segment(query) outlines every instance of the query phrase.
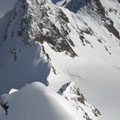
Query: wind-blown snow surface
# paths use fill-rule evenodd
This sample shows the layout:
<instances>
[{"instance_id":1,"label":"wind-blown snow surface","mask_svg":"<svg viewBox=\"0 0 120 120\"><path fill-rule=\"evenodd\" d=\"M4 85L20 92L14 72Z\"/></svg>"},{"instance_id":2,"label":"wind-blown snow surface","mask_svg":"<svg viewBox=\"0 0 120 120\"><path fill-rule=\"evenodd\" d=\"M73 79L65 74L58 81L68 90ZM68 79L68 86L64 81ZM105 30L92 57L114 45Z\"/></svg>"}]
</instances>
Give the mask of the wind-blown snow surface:
<instances>
[{"instance_id":1,"label":"wind-blown snow surface","mask_svg":"<svg viewBox=\"0 0 120 120\"><path fill-rule=\"evenodd\" d=\"M18 120L23 120L27 119L32 120L41 120L39 119L46 120L73 120L77 117L74 111L71 111L74 109L59 95L58 95L55 93L46 88L45 86L40 83L36 82L37 83L32 83L32 84L27 86L23 88L19 91L10 95L8 95L6 99L7 99L8 105L9 105L8 114L5 118L5 120L13 120L17 119ZM74 120L79 120L77 119L76 119Z\"/></svg>"},{"instance_id":2,"label":"wind-blown snow surface","mask_svg":"<svg viewBox=\"0 0 120 120\"><path fill-rule=\"evenodd\" d=\"M119 120L119 114L120 108L119 104L120 98L119 94L120 88L120 34L120 5L117 0L101 0L97 2L94 0L90 0L93 2L82 8L77 10L76 14L64 8L54 5L51 1L47 0L21 0L15 7L13 11L8 13L5 17L1 19L0 26L5 26L4 29L0 29L0 77L0 93L8 92L12 88L16 88L18 89L31 82L36 81L40 81L49 86L52 90L58 91L61 86L67 82L71 81L75 81L80 89L84 93L88 100L99 108L103 116L102 120Z\"/></svg>"},{"instance_id":3,"label":"wind-blown snow surface","mask_svg":"<svg viewBox=\"0 0 120 120\"><path fill-rule=\"evenodd\" d=\"M6 117L4 114L4 110L3 112L1 107L0 109L0 113L3 113L3 115L0 115L1 116L4 118L0 120L27 120L41 120L39 119L46 120L85 120L87 119L82 116L84 115L82 112L78 114L79 111L74 108L65 98L56 93L52 91L41 83L39 82L35 82L31 84L26 86L17 92L7 95L4 95L4 99L2 101L4 100L4 102L6 101L9 108L7 112L8 112ZM91 110L95 108L92 105L91 108L87 109L88 108L86 105L86 110L88 110L86 113L86 114ZM92 115L92 110L91 113L93 119L96 116ZM85 109L84 107L83 110Z\"/></svg>"}]
</instances>

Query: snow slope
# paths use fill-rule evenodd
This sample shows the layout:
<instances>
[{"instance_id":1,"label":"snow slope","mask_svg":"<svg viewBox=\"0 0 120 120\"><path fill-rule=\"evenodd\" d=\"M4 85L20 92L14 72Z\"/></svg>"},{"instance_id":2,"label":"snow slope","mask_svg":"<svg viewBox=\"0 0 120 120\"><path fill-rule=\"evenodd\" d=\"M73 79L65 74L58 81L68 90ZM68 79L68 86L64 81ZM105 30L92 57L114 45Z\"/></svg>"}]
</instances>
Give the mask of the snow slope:
<instances>
[{"instance_id":1,"label":"snow slope","mask_svg":"<svg viewBox=\"0 0 120 120\"><path fill-rule=\"evenodd\" d=\"M0 99L5 102L6 100L7 104L9 107L7 111L7 115L5 117L3 114L4 119L1 120L11 120L15 119L19 120L23 120L27 119L32 120L40 120L38 119L47 120L83 120L87 119L82 116L84 115L81 111L81 114L78 114L78 110L77 110L63 97L56 93L52 91L41 83L39 82L35 82L26 86L20 90L11 94L5 95ZM87 110L87 105L86 108ZM87 111L86 114L88 113ZM93 119L93 116L92 117Z\"/></svg>"}]
</instances>

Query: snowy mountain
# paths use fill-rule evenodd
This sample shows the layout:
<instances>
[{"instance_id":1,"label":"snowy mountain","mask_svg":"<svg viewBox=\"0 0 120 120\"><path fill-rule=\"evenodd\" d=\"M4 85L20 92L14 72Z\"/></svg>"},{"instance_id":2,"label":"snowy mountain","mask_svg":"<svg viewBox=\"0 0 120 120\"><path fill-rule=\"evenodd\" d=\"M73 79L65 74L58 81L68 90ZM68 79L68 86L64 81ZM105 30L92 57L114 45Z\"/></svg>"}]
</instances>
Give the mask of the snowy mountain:
<instances>
[{"instance_id":1,"label":"snowy mountain","mask_svg":"<svg viewBox=\"0 0 120 120\"><path fill-rule=\"evenodd\" d=\"M0 115L0 118L3 120L11 120L15 119L22 120L26 119L35 120L40 120L38 119L47 120L69 120L91 120L92 119L96 120L99 114L98 112L97 114L97 109L90 105L85 101L85 105L79 104L79 109L75 109L77 108L71 104L63 97L56 93L52 91L42 84L43 83L37 82L35 82L31 84L26 86L20 90L16 92L14 92L10 94L2 95L1 98L1 103L2 107L0 109L2 115ZM90 116L92 118L90 119L89 116ZM8 106L7 108L6 110L6 106ZM90 115L87 114L88 112ZM78 101L79 103L81 102L79 101ZM81 111L79 110L80 108L81 110ZM94 110L94 115L93 113ZM69 92L71 92L70 90ZM74 91L74 88L73 89ZM85 110L87 111L84 111Z\"/></svg>"},{"instance_id":2,"label":"snowy mountain","mask_svg":"<svg viewBox=\"0 0 120 120\"><path fill-rule=\"evenodd\" d=\"M0 19L0 94L7 93L13 88L20 89L26 85L36 81L42 82L44 84L50 89L56 92L60 89L62 85L71 81L74 81L89 101L97 106L100 110L104 119L114 120L119 120L119 113L120 109L119 104L120 98L119 94L120 86L120 62L120 17L120 3L116 0L85 0L70 0L54 1L55 5L49 0L19 0L15 5L14 9L8 12L5 16ZM86 105L91 108L87 113L85 118L89 120L94 112L89 111L94 109L90 105L86 103L81 110L80 108L82 119L84 118L85 112L81 111ZM68 92L67 94L63 93L63 96L71 97L67 100L74 106L78 107L80 103L68 100L73 96ZM1 108L2 114L4 114L4 112ZM75 95L74 98L77 99Z\"/></svg>"}]
</instances>

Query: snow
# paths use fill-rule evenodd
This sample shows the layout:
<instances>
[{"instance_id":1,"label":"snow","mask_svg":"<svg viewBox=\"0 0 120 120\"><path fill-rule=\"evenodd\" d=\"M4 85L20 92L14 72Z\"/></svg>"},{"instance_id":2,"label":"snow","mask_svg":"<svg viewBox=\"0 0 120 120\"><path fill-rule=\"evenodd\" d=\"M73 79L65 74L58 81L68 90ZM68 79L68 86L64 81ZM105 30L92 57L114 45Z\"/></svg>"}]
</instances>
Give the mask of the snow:
<instances>
[{"instance_id":1,"label":"snow","mask_svg":"<svg viewBox=\"0 0 120 120\"><path fill-rule=\"evenodd\" d=\"M14 120L12 119L23 120L25 119L34 120L32 119L37 120L41 119L44 120L78 120L78 119L75 112L73 107L61 96L54 92L49 89L41 83L37 82L35 82L31 84L26 86L19 91L7 96L6 98L8 102L9 107L8 111L8 115L6 116L5 120Z\"/></svg>"},{"instance_id":2,"label":"snow","mask_svg":"<svg viewBox=\"0 0 120 120\"><path fill-rule=\"evenodd\" d=\"M9 94L11 94L18 91L17 89L12 88L9 92Z\"/></svg>"},{"instance_id":3,"label":"snow","mask_svg":"<svg viewBox=\"0 0 120 120\"><path fill-rule=\"evenodd\" d=\"M76 86L74 82L69 82L62 86L58 92L60 94L66 98L70 103L71 104L80 112L77 113L83 115L83 117L87 119L87 118L95 120L99 119L97 118L100 117L101 114L100 113L96 108L88 103L81 92L80 93L80 89ZM87 112L87 116L86 114Z\"/></svg>"},{"instance_id":4,"label":"snow","mask_svg":"<svg viewBox=\"0 0 120 120\"><path fill-rule=\"evenodd\" d=\"M1 81L0 87L1 91L0 90L1 95L3 93L9 92L11 88L19 89L28 84L35 81L40 81L44 83L46 85L48 84L47 80L47 76L48 76L50 71L50 67L49 63L46 62L44 58L42 58L42 55L39 55L39 51L41 48L36 43L36 46L31 48L27 47L24 49L22 49L22 55L21 53L18 55L19 57L15 64L14 65L14 60L12 59L7 62L7 66L10 66L8 67L4 66L4 71L3 69L0 73L1 78L5 81ZM10 84L5 84L8 83ZM7 72L7 76L6 74Z\"/></svg>"},{"instance_id":5,"label":"snow","mask_svg":"<svg viewBox=\"0 0 120 120\"><path fill-rule=\"evenodd\" d=\"M90 103L94 104L98 108L102 114L101 120L119 120L119 114L120 108L119 104L120 98L119 94L120 88L120 40L111 33L108 30L104 25L104 21L101 21L100 16L94 11L90 12L88 8L84 8L79 11L75 14L64 8L59 7L54 5L48 0L43 7L39 7L40 0L35 1L28 0L27 2L29 5L27 11L23 10L21 6L21 1L19 6L15 9L18 14L17 14L15 19L13 21L13 13L10 20L12 20L9 27L7 26L9 22L10 13L9 11L8 15L1 19L0 23L0 27L5 26L4 29L0 29L0 39L2 44L0 48L0 89L0 94L4 93L8 93L11 88L19 89L28 84L35 81L39 81L45 84L45 85L49 85L47 89L51 89L56 92L57 92L62 85L70 81L74 81L80 89ZM9 110L9 118L6 120L19 119L38 119L39 116L38 111L35 113L33 112L32 107L35 105L36 108L41 111L40 106L44 108L41 102L39 106L37 106L38 100L33 98L40 98L39 93L43 92L46 88L42 87L36 83L29 86L29 85L17 92L11 93L10 97L8 101L11 106ZM71 46L71 47L77 55L76 57L72 58L69 52L67 56L65 51L59 52L53 49L51 49L53 46L46 42L40 43L34 41L35 35L41 33L41 29L38 25L42 22L46 22L48 20L56 26L59 31L61 31L61 26L69 31L67 38L69 37L71 39L75 46ZM64 108L59 101L52 91L53 97L48 98L49 90L47 95L46 91L42 97L45 98L45 102L43 98L42 102L45 104L43 105L48 105L51 113L56 119L56 114L58 119L62 119L59 115L64 115L67 110L67 113L64 119L66 118L73 113L66 108L64 112L60 112ZM108 13L107 17L113 20L115 28L116 28L120 34L120 9L119 11L120 6L117 1L105 0L100 0ZM17 35L19 29L21 24L21 18L30 18L30 23L25 24L25 30L23 36L19 37ZM69 23L60 24L61 22L58 18L58 14L61 9L69 19ZM8 38L3 43L4 34L7 28L8 32ZM46 34L51 31L47 29L48 26L44 26L43 33ZM47 11L48 13L46 18L42 19L43 10L45 12ZM113 12L109 12L109 8L117 9L117 13ZM29 39L29 45L24 44L27 36ZM11 33L14 29L15 35L12 39L11 37ZM80 35L84 36L84 46L83 44ZM49 54L50 60L46 60L46 54ZM14 60L15 52L17 55L17 60ZM17 110L18 111L16 116L12 114ZM58 103L60 109L55 107ZM44 47L46 53L44 53L42 49ZM24 108L26 112L20 112ZM30 94L36 92L37 88L37 94ZM43 114L43 118L48 117ZM89 34L84 30L88 30ZM50 103L46 99L50 99ZM50 107L52 103L54 107ZM15 105L19 105L17 109ZM29 112L34 114L31 116ZM20 118L16 118L17 116L21 116ZM51 101L56 101L55 104ZM29 103L27 97L28 97L30 101ZM82 35L81 31L84 31ZM57 108L59 113L57 113ZM51 68L54 67L54 70ZM56 75L54 72L55 69ZM44 109L47 110L47 107ZM55 100L51 99L54 98ZM62 105L66 106L65 104Z\"/></svg>"},{"instance_id":6,"label":"snow","mask_svg":"<svg viewBox=\"0 0 120 120\"><path fill-rule=\"evenodd\" d=\"M112 35L108 32L106 28L101 25L104 23L100 23L99 18L99 17L93 15L91 15L95 17L95 19L85 12L85 9L84 9L77 13L77 17L73 14L75 21L74 23L71 18L70 14L65 9L66 14L70 19L72 26L76 27L75 26L74 24L76 22L80 29L81 28L86 28L86 26L81 22L86 22L89 27L93 30L94 35L90 35L84 34L85 38L93 45L93 49L87 46L83 47L81 47L79 40L73 28L71 26L70 28L72 32L71 37L76 47L73 49L76 50L79 57L72 60L69 58L65 57L61 54L59 58L59 61L53 61L52 64L56 67L54 67L60 71L62 77L61 78L59 74L56 80L58 82L58 79L62 80L59 82L60 85L63 84L61 81L65 81L66 82L71 81L75 81L78 86L87 99L99 109L102 115L103 116L99 119L102 120L118 120L120 119L119 115L120 107L119 105L120 97L119 93L120 89L120 80L119 82L120 76L120 65L119 63L120 59L120 55L119 38L118 40ZM116 15L113 11L112 13L108 12L109 17L113 20L114 24L114 25L119 32L120 34L120 17L119 19L120 14L119 10L120 6L117 1L101 0L102 3L107 11L110 7L115 9L117 11ZM51 83L51 88L56 90L59 86L58 83L55 89L54 81L49 83ZM59 55L52 54L54 53L52 52L50 56L54 59L53 60L57 59ZM105 50L104 46L108 46L107 47L112 54L110 56ZM102 38L102 44L97 42L97 38ZM52 81L52 75L48 80ZM61 1L60 3L57 3L57 5L60 5ZM62 69L63 73L60 70L60 68ZM58 63L60 67L59 69L58 67Z\"/></svg>"}]
</instances>

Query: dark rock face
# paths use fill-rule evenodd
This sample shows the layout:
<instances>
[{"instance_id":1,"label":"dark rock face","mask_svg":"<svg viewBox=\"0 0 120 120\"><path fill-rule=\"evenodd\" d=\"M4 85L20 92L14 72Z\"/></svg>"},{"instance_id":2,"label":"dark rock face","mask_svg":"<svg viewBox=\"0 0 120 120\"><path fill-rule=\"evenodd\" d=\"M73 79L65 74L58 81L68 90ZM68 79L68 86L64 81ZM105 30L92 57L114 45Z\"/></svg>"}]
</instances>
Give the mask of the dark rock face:
<instances>
[{"instance_id":1,"label":"dark rock face","mask_svg":"<svg viewBox=\"0 0 120 120\"><path fill-rule=\"evenodd\" d=\"M8 113L8 109L10 107L6 104L8 103L4 104L1 104L2 108L5 110L6 116Z\"/></svg>"},{"instance_id":2,"label":"dark rock face","mask_svg":"<svg viewBox=\"0 0 120 120\"><path fill-rule=\"evenodd\" d=\"M60 25L60 29L59 30L57 26L56 28L56 26L53 22L49 20L49 18L47 14L47 12L51 12L49 11L47 11L46 14L44 14L42 18L40 23L38 25L41 31L40 32L36 34L35 39L37 41L41 43L42 44L44 42L46 42L52 46L51 48L58 52L63 52L63 51L67 53L65 54L70 54L71 58L72 57L78 56L77 55L74 51L71 46L75 47L74 46L74 44L70 38L69 35L70 30L69 29L67 25L68 22L69 24L69 20L65 14L64 14L62 10L60 10L57 16L57 21L58 21ZM43 31L44 33L43 29L46 29L47 31L44 35Z\"/></svg>"},{"instance_id":3,"label":"dark rock face","mask_svg":"<svg viewBox=\"0 0 120 120\"><path fill-rule=\"evenodd\" d=\"M7 95L5 94L6 95L2 95L0 98L0 106L5 110L6 116L8 114L8 110L9 106L5 99Z\"/></svg>"},{"instance_id":4,"label":"dark rock face","mask_svg":"<svg viewBox=\"0 0 120 120\"><path fill-rule=\"evenodd\" d=\"M92 5L91 8L95 11L96 11L98 15L102 18L106 17L105 16L105 10L100 1L101 0L92 0L92 3L93 1L96 6L95 9Z\"/></svg>"},{"instance_id":5,"label":"dark rock face","mask_svg":"<svg viewBox=\"0 0 120 120\"><path fill-rule=\"evenodd\" d=\"M20 27L17 32L18 37L22 37L21 38L25 35L26 36L26 40L24 40L24 43L29 45L30 46L31 46L31 42L30 44L29 40L30 39L28 33L25 32L27 31L31 28L30 23L35 22L34 20L39 19L39 21L37 21L37 27L38 25L39 30L33 31L34 33L33 35L31 32L32 36L35 36L35 41L39 42L42 44L44 43L42 42L47 42L50 46L53 49L57 52L64 52L72 57L78 56L77 55L72 48L73 46L74 48L74 44L72 41L69 36L70 30L67 24L69 23L69 20L65 13L61 10L62 9L56 8L58 9L56 13L53 17L57 19L55 20L60 24L60 28L58 28L54 22L50 19L50 15L52 15L54 14L52 8L46 6L47 2L45 1L40 2L42 3L32 3L37 5L35 6L38 7L38 11L37 12L39 11L41 13L37 13L38 14L42 16L40 17L36 16L36 12L36 10L34 9L29 10L35 14L35 16L29 15L27 12L29 11L28 3L24 0L20 1L22 2L18 2L18 6L20 6L22 12L23 10L24 12L24 13L21 19L21 23ZM15 18L18 13L15 10L13 13L13 19L15 19ZM11 33L11 36L15 35L13 34L15 33ZM5 39L7 36L7 34L5 34ZM44 33L44 31L45 30L48 32ZM16 6L17 8L17 5ZM37 17L39 18L36 18Z\"/></svg>"}]
</instances>

